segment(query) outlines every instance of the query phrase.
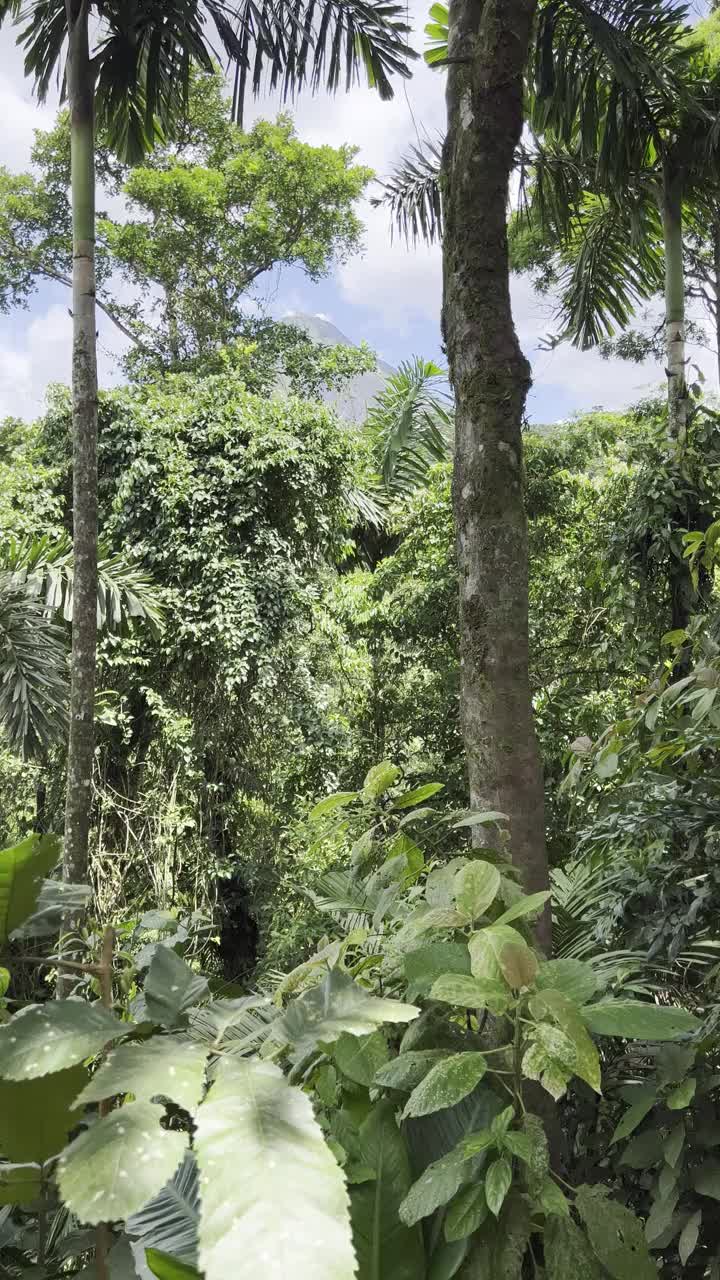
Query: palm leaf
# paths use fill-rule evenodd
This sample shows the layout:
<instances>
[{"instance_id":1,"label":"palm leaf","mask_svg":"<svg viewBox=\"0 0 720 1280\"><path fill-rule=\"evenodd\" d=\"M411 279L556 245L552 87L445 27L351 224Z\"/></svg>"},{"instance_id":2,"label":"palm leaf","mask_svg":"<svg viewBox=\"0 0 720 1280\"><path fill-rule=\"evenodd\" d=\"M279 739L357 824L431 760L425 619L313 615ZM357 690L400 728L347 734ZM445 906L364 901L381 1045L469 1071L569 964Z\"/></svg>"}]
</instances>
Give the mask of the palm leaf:
<instances>
[{"instance_id":1,"label":"palm leaf","mask_svg":"<svg viewBox=\"0 0 720 1280\"><path fill-rule=\"evenodd\" d=\"M159 1249L193 1266L197 1264L198 1232L200 1201L199 1181L196 1163L192 1152L188 1151L174 1176L157 1195L127 1221L127 1233L146 1248Z\"/></svg>"},{"instance_id":2,"label":"palm leaf","mask_svg":"<svg viewBox=\"0 0 720 1280\"><path fill-rule=\"evenodd\" d=\"M452 425L449 396L444 389L446 374L432 362L416 357L411 361L404 361L397 372L388 378L384 387L369 408L365 428L374 441L378 467L386 493L391 497L406 496L426 481L428 470L435 463L443 461L449 456Z\"/></svg>"},{"instance_id":3,"label":"palm leaf","mask_svg":"<svg viewBox=\"0 0 720 1280\"><path fill-rule=\"evenodd\" d=\"M409 156L405 156L393 173L381 183L383 195L372 200L374 206L386 205L390 212L393 228L409 242L416 242L420 238L429 243L440 241L443 227L441 188L442 150L440 142L427 140L423 148L412 146Z\"/></svg>"},{"instance_id":4,"label":"palm leaf","mask_svg":"<svg viewBox=\"0 0 720 1280\"><path fill-rule=\"evenodd\" d=\"M15 582L12 574L3 569L0 573L0 725L11 749L26 758L44 751L65 732L67 721L68 682L65 632L48 615L42 604L30 597L24 587Z\"/></svg>"}]
</instances>

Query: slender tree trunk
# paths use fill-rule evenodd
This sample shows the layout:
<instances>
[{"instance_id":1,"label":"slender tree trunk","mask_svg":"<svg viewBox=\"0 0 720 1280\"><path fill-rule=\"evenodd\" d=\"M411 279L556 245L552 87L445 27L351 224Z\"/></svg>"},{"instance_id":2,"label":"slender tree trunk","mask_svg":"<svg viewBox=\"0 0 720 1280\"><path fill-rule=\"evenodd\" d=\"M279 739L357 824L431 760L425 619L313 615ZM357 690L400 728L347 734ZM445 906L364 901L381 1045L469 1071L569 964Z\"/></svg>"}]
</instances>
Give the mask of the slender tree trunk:
<instances>
[{"instance_id":1,"label":"slender tree trunk","mask_svg":"<svg viewBox=\"0 0 720 1280\"><path fill-rule=\"evenodd\" d=\"M712 282L712 291L715 295L715 305L712 311L712 317L715 321L715 345L717 349L717 387L720 387L720 214L716 214L714 223L712 223L712 274L714 278Z\"/></svg>"},{"instance_id":2,"label":"slender tree trunk","mask_svg":"<svg viewBox=\"0 0 720 1280\"><path fill-rule=\"evenodd\" d=\"M523 82L536 0L451 0L449 17L448 132L444 154L445 207L443 324L456 403L454 503L460 577L461 701L471 800L474 807L500 810L509 816L511 853L529 891L548 888L542 772L533 722L528 670L528 551L521 426L531 376L514 328L510 299L507 230L509 181L523 125ZM549 948L549 912L537 933L541 944Z\"/></svg>"},{"instance_id":3,"label":"slender tree trunk","mask_svg":"<svg viewBox=\"0 0 720 1280\"><path fill-rule=\"evenodd\" d=\"M665 245L665 316L668 395L668 427L671 438L681 444L685 441L689 412L689 401L686 378L685 291L683 252L682 179L670 162L665 162L663 178L662 216Z\"/></svg>"},{"instance_id":4,"label":"slender tree trunk","mask_svg":"<svg viewBox=\"0 0 720 1280\"><path fill-rule=\"evenodd\" d=\"M97 390L95 274L94 75L89 56L88 15L86 0L66 0L69 27L68 92L71 116L71 178L73 226L73 308L72 403L73 452L73 536L74 562L70 721L65 818L64 873L66 879L81 883L87 880L94 744L94 709L97 621Z\"/></svg>"},{"instance_id":5,"label":"slender tree trunk","mask_svg":"<svg viewBox=\"0 0 720 1280\"><path fill-rule=\"evenodd\" d=\"M665 245L665 312L668 401L668 432L671 445L681 451L685 445L691 406L686 377L685 291L682 199L683 195L683 175L671 158L664 163L661 208ZM680 559L672 559L669 576L672 629L685 629L695 609L696 594L688 564ZM687 646L680 652L675 674L682 675L690 659L690 652ZM676 526L682 528L687 515L679 510L674 518Z\"/></svg>"}]
</instances>

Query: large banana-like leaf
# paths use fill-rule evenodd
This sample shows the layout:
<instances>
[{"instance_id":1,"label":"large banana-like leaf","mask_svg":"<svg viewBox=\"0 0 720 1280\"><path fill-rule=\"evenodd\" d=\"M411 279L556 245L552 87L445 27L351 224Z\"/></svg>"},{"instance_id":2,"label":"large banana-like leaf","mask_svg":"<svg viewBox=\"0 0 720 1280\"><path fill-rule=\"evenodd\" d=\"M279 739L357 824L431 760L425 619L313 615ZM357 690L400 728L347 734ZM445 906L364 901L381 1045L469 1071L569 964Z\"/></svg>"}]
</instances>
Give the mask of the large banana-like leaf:
<instances>
[{"instance_id":1,"label":"large banana-like leaf","mask_svg":"<svg viewBox=\"0 0 720 1280\"><path fill-rule=\"evenodd\" d=\"M425 1274L424 1246L420 1226L409 1228L402 1223L398 1215L399 1206L413 1182L407 1150L395 1120L395 1106L386 1100L375 1104L359 1133L360 1163L373 1171L374 1177L351 1190L353 1236L358 1260L358 1280L414 1280Z\"/></svg>"},{"instance_id":2,"label":"large banana-like leaf","mask_svg":"<svg viewBox=\"0 0 720 1280\"><path fill-rule=\"evenodd\" d=\"M17 845L0 852L0 944L5 943L10 934L24 923L35 911L43 884L43 878L57 864L60 854L60 842L55 836L42 836L35 834Z\"/></svg>"}]
</instances>

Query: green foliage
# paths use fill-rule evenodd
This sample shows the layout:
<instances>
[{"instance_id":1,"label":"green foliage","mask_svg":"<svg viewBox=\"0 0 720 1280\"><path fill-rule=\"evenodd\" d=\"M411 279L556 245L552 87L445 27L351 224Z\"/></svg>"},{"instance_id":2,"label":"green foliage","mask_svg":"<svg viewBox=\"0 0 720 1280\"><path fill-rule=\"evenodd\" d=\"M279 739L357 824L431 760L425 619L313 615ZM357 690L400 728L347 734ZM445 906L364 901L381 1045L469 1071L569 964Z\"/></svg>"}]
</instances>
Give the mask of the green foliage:
<instances>
[{"instance_id":1,"label":"green foliage","mask_svg":"<svg viewBox=\"0 0 720 1280\"><path fill-rule=\"evenodd\" d=\"M0 944L5 944L9 936L25 922L35 911L43 879L56 866L60 856L60 842L56 837L32 835L20 844L0 852Z\"/></svg>"}]
</instances>

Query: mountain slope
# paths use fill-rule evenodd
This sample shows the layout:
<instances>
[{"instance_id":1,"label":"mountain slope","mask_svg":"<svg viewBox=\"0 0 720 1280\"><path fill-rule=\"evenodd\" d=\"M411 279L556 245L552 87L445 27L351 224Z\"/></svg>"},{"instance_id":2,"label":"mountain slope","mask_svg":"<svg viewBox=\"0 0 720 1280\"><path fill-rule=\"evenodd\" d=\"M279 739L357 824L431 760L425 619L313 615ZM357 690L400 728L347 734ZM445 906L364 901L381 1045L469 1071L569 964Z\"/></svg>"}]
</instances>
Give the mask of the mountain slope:
<instances>
[{"instance_id":1,"label":"mountain slope","mask_svg":"<svg viewBox=\"0 0 720 1280\"><path fill-rule=\"evenodd\" d=\"M323 395L325 402L334 405L341 416L351 421L363 422L369 404L382 390L388 376L396 371L391 366L378 358L376 371L363 374L351 380L342 392L328 392ZM358 346L323 316L303 313L292 313L283 317L284 322L291 324L305 331L312 340L323 345Z\"/></svg>"}]
</instances>

